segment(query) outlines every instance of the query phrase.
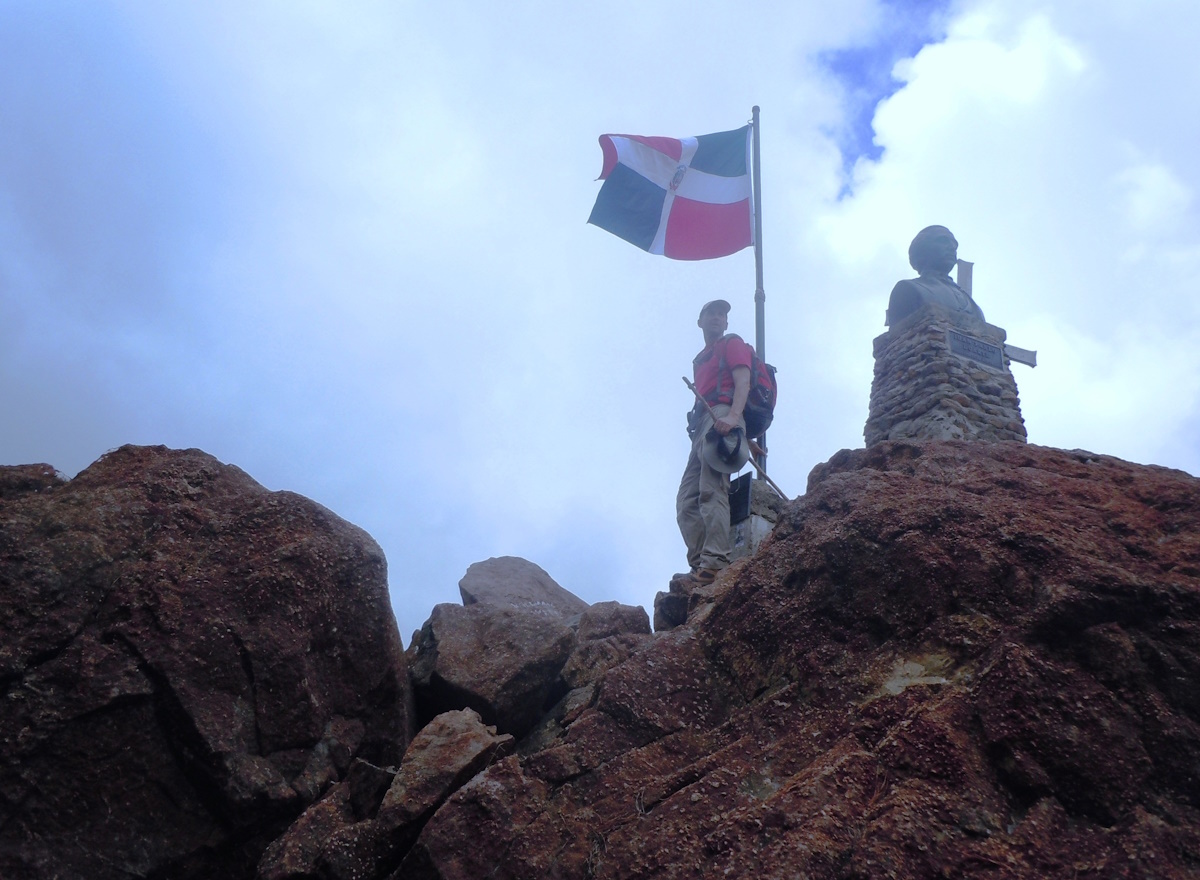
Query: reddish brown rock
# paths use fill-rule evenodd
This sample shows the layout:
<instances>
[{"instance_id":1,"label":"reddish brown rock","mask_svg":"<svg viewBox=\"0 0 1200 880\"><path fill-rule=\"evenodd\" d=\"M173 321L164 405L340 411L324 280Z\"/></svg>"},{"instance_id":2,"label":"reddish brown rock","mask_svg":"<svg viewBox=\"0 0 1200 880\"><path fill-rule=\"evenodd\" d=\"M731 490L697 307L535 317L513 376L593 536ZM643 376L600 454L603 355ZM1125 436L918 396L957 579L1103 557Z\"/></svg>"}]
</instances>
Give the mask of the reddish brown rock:
<instances>
[{"instance_id":1,"label":"reddish brown rock","mask_svg":"<svg viewBox=\"0 0 1200 880\"><path fill-rule=\"evenodd\" d=\"M1191 878L1200 873L1200 481L1183 473L1022 444L885 443L841 454L814 471L807 495L793 503L760 553L724 578L708 609L603 674L594 700L541 749L497 763L454 794L430 820L395 878L655 877L870 878Z\"/></svg>"},{"instance_id":2,"label":"reddish brown rock","mask_svg":"<svg viewBox=\"0 0 1200 880\"><path fill-rule=\"evenodd\" d=\"M259 865L257 877L261 880L289 880L293 878L310 877L316 873L317 860L330 837L337 831L354 823L355 817L351 807L349 785L341 783L329 790L319 802L309 807L284 835L272 843L264 853Z\"/></svg>"},{"instance_id":3,"label":"reddish brown rock","mask_svg":"<svg viewBox=\"0 0 1200 880\"><path fill-rule=\"evenodd\" d=\"M564 842L551 828L549 835L538 820L546 815L548 789L545 785L524 775L515 756L502 761L461 788L452 798L453 808L445 812L438 834L422 837L392 877L398 880L445 877L495 877L496 853L510 849L515 841L531 857L521 860L529 878L551 876L550 871L557 861L555 855Z\"/></svg>"},{"instance_id":4,"label":"reddish brown rock","mask_svg":"<svg viewBox=\"0 0 1200 880\"><path fill-rule=\"evenodd\" d=\"M709 611L716 595L722 587L723 583L743 565L745 557L741 557L728 568L719 573L716 580L712 583L700 586L685 585L678 580L673 580L669 586L669 591L657 593L654 602L654 628L656 632L662 632L687 623L697 614L704 615Z\"/></svg>"},{"instance_id":5,"label":"reddish brown rock","mask_svg":"<svg viewBox=\"0 0 1200 880\"><path fill-rule=\"evenodd\" d=\"M661 591L656 594L653 605L654 609L654 630L659 633L686 624L690 602L690 596L672 584L669 591Z\"/></svg>"},{"instance_id":6,"label":"reddish brown rock","mask_svg":"<svg viewBox=\"0 0 1200 880\"><path fill-rule=\"evenodd\" d=\"M397 761L409 736L405 664L389 603L383 554L369 536L313 502L291 493L267 491L239 470L194 450L122 447L66 483L46 468L0 468L0 825L0 875L6 878L249 877L268 841L341 773L353 754L381 764Z\"/></svg>"},{"instance_id":7,"label":"reddish brown rock","mask_svg":"<svg viewBox=\"0 0 1200 880\"><path fill-rule=\"evenodd\" d=\"M380 877L395 870L428 819L447 797L512 746L512 737L497 735L494 727L484 726L476 712L468 709L441 714L419 732L409 746L397 772L386 774L391 788L356 805L356 780L360 791L357 800L364 801L363 789L375 790L374 780L383 778L379 769L357 761L349 777L335 792L307 810L285 834L268 849L259 867L259 880L284 880L317 877L327 880Z\"/></svg>"},{"instance_id":8,"label":"reddish brown rock","mask_svg":"<svg viewBox=\"0 0 1200 880\"><path fill-rule=\"evenodd\" d=\"M627 634L650 634L651 630L648 615L643 607L626 605L615 601L594 603L581 614L577 635L580 642Z\"/></svg>"},{"instance_id":9,"label":"reddish brown rock","mask_svg":"<svg viewBox=\"0 0 1200 880\"><path fill-rule=\"evenodd\" d=\"M613 601L593 604L581 616L577 633L577 644L563 668L561 675L566 686L572 689L579 689L597 680L608 670L623 662L651 641L649 618L643 607L626 605Z\"/></svg>"},{"instance_id":10,"label":"reddish brown rock","mask_svg":"<svg viewBox=\"0 0 1200 880\"><path fill-rule=\"evenodd\" d=\"M464 605L481 604L513 609L558 620L577 616L587 609L587 603L559 585L542 569L534 563L519 557L504 556L491 558L471 565L458 584Z\"/></svg>"},{"instance_id":11,"label":"reddish brown rock","mask_svg":"<svg viewBox=\"0 0 1200 880\"><path fill-rule=\"evenodd\" d=\"M587 681L543 713L555 693L528 699L537 725L517 749L447 794L485 761L467 761L446 783L438 727L427 731L421 762L407 754L382 806L371 815L380 785L360 786L357 812L349 783L338 784L271 852L282 872L267 878L613 878L946 878L1192 878L1200 867L1200 481L1179 472L1021 444L899 443L840 453L812 473L808 494L791 504L757 555L730 568L691 608L686 625L654 636L609 630L603 608L578 626L597 663L578 650L578 671ZM518 692L513 668L538 669L537 682L575 675L558 661L523 667L500 664L503 653L531 656L557 640L552 629L516 635L534 615L475 605L436 608L418 655L424 682L475 663L475 678ZM71 649L132 706L146 707L156 683L124 662L120 644L81 636ZM356 729L326 725L289 788L343 775ZM243 751L226 772L270 810L284 795L267 753ZM165 737L148 711L135 773L160 773L151 740ZM64 552L51 541L12 543L5 531L2 554ZM164 812L173 839L194 845L212 826L188 827ZM65 491L51 484L0 502L0 511ZM73 632L41 613L41 633ZM627 652L605 653L631 637L640 643ZM9 770L0 796L22 781ZM396 788L406 771L425 781ZM177 862L160 876L190 876ZM363 751L373 728L363 722ZM458 700L470 689L444 689Z\"/></svg>"},{"instance_id":12,"label":"reddish brown rock","mask_svg":"<svg viewBox=\"0 0 1200 880\"><path fill-rule=\"evenodd\" d=\"M52 466L45 464L0 467L0 500L13 498L26 493L34 493L58 487L66 481Z\"/></svg>"},{"instance_id":13,"label":"reddish brown rock","mask_svg":"<svg viewBox=\"0 0 1200 880\"><path fill-rule=\"evenodd\" d=\"M328 723L321 740L311 751L303 771L291 783L305 804L313 802L335 781L343 777L350 766L354 755L358 752L365 734L365 727L361 720L338 717Z\"/></svg>"},{"instance_id":14,"label":"reddish brown rock","mask_svg":"<svg viewBox=\"0 0 1200 880\"><path fill-rule=\"evenodd\" d=\"M494 726L484 725L476 711L466 709L442 713L419 732L407 749L402 764L382 802L380 814L388 824L394 827L425 821L446 798L500 755L511 749L514 739L507 735L498 735Z\"/></svg>"},{"instance_id":15,"label":"reddish brown rock","mask_svg":"<svg viewBox=\"0 0 1200 880\"><path fill-rule=\"evenodd\" d=\"M257 880L304 880L353 877L372 878L383 841L378 824L371 818L364 818L354 806L352 783L348 780L334 786L321 800L311 806L277 839L264 852L258 866Z\"/></svg>"},{"instance_id":16,"label":"reddish brown rock","mask_svg":"<svg viewBox=\"0 0 1200 880\"><path fill-rule=\"evenodd\" d=\"M622 663L652 640L650 634L623 634L609 636L604 638L579 642L563 667L561 674L562 680L568 688L577 689L596 681L608 670Z\"/></svg>"},{"instance_id":17,"label":"reddish brown rock","mask_svg":"<svg viewBox=\"0 0 1200 880\"><path fill-rule=\"evenodd\" d=\"M432 614L409 648L411 675L419 707L429 717L454 709L471 708L501 732L520 737L530 730L547 707L561 695L560 673L575 643L574 633L560 618L481 603L465 606L442 604L435 606Z\"/></svg>"},{"instance_id":18,"label":"reddish brown rock","mask_svg":"<svg viewBox=\"0 0 1200 880\"><path fill-rule=\"evenodd\" d=\"M357 758L351 766L345 780L350 792L350 802L354 816L358 819L369 819L375 816L385 795L389 789L396 774L396 768L380 767Z\"/></svg>"}]
</instances>

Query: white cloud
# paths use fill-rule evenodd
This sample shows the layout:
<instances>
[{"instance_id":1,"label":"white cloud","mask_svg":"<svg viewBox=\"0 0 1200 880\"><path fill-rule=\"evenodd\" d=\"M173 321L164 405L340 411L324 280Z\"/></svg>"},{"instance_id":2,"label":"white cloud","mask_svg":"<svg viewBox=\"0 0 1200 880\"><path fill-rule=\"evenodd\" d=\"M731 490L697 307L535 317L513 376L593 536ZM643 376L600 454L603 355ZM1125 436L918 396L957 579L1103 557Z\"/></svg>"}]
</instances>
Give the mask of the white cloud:
<instances>
[{"instance_id":1,"label":"white cloud","mask_svg":"<svg viewBox=\"0 0 1200 880\"><path fill-rule=\"evenodd\" d=\"M630 2L597 8L517 2L487 9L465 2L95 4L86 23L48 15L32 4L6 6L0 36L0 228L8 245L0 254L0 404L25 416L0 428L0 462L42 460L75 471L122 441L202 447L273 487L301 491L368 529L388 552L397 615L406 636L438 601L457 601L456 582L471 561L507 552L528 556L586 598L649 602L681 560L672 500L686 451L681 417L692 401L679 379L699 345L696 309L717 295L733 301L732 328L753 337L753 260L749 254L689 265L648 256L585 222L597 189L600 132L684 135L734 128L762 105L768 359L780 367L781 407L771 438L773 477L796 495L810 468L843 446L861 445L871 376L871 345L912 235L930 222L950 225L976 266L976 290L986 314L1020 346L1039 349L1040 367L1018 372L1031 439L1200 470L1199 304L1197 300L1200 64L1190 46L1199 13L1180 3L1127 4L965 0L950 7L949 37L896 69L905 84L875 116L883 158L857 167L853 193L839 201L841 159L826 132L838 129L841 91L817 71L816 52L867 42L883 17L875 0L757 4L737 14L715 1L678 9ZM55 50L67 36L86 63L61 64Z\"/></svg>"},{"instance_id":2,"label":"white cloud","mask_svg":"<svg viewBox=\"0 0 1200 880\"><path fill-rule=\"evenodd\" d=\"M1170 168L1160 163L1144 161L1133 164L1116 174L1115 181L1123 197L1126 220L1134 233L1156 237L1177 230L1182 223L1186 223L1193 201L1193 192Z\"/></svg>"},{"instance_id":3,"label":"white cloud","mask_svg":"<svg viewBox=\"0 0 1200 880\"><path fill-rule=\"evenodd\" d=\"M961 242L960 255L976 261L976 295L990 320L1006 327L1014 344L1041 350L1036 371L1016 367L1031 441L1083 447L1149 461L1170 453L1178 467L1200 470L1200 450L1182 456L1170 440L1200 407L1200 355L1195 344L1200 315L1188 290L1194 285L1198 237L1192 196L1198 171L1196 160L1171 148L1173 115L1195 113L1195 95L1160 80L1126 49L1162 26L1149 15L1135 20L1056 4L1050 14L1028 7L977 3L952 25L946 42L929 46L900 69L907 85L879 107L875 125L885 152L880 162L860 165L854 196L828 213L820 230L849 273L869 264L861 294L877 303L887 290L873 268L884 254L891 255L892 279L902 276L903 249L912 233L931 222L951 226ZM1138 96L1168 90L1177 101L1171 116L1145 118ZM1178 60L1177 79L1194 76L1194 62Z\"/></svg>"}]
</instances>

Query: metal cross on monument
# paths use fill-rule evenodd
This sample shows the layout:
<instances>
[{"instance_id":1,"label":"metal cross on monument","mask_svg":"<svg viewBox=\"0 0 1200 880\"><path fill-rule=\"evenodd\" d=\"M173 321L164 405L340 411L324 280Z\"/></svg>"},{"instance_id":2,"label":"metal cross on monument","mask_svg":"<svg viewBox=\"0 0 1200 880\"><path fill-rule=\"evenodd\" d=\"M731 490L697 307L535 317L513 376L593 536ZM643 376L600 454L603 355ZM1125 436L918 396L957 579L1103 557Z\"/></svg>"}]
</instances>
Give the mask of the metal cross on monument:
<instances>
[{"instance_id":1,"label":"metal cross on monument","mask_svg":"<svg viewBox=\"0 0 1200 880\"><path fill-rule=\"evenodd\" d=\"M1028 350L1005 343L1003 347L1005 355L1012 361L1036 368L1036 360L1037 352L1033 350ZM972 287L973 283L973 262L957 259L957 284L967 295L973 297Z\"/></svg>"}]
</instances>

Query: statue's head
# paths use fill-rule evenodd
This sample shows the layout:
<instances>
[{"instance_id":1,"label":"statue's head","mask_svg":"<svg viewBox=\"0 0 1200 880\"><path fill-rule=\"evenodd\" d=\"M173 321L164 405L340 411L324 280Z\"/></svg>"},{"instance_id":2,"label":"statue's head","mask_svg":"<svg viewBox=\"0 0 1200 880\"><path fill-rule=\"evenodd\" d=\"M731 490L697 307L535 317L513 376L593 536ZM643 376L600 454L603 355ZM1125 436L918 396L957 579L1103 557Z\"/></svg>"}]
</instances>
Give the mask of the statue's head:
<instances>
[{"instance_id":1,"label":"statue's head","mask_svg":"<svg viewBox=\"0 0 1200 880\"><path fill-rule=\"evenodd\" d=\"M922 275L935 272L947 275L957 262L957 242L952 233L946 227L934 225L922 229L911 242L909 249L909 264Z\"/></svg>"}]
</instances>

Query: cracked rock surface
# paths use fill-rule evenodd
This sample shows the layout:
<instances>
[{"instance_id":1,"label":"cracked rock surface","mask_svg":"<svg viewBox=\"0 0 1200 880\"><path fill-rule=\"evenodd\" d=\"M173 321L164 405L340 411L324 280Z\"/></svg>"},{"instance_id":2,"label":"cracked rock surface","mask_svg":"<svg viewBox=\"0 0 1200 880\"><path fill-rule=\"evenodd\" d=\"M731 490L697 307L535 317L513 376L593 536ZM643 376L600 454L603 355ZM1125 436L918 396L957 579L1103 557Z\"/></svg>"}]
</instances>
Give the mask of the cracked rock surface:
<instances>
[{"instance_id":1,"label":"cracked rock surface","mask_svg":"<svg viewBox=\"0 0 1200 880\"><path fill-rule=\"evenodd\" d=\"M588 707L565 722L560 737L497 762L451 796L426 825L395 878L441 880L556 877L871 880L878 878L1192 878L1200 876L1200 481L1184 473L1021 443L885 442L866 450L844 451L813 471L807 494L789 505L769 540L719 581L711 604L604 674Z\"/></svg>"},{"instance_id":2,"label":"cracked rock surface","mask_svg":"<svg viewBox=\"0 0 1200 880\"><path fill-rule=\"evenodd\" d=\"M470 709L474 690L444 688L445 710L409 741L405 672L373 542L314 504L261 486L201 454L124 448L66 484L45 466L0 470L0 750L0 875L7 880L59 877L248 878L258 871L261 880L540 880L544 878L762 878L766 880L1193 878L1200 876L1200 480L1181 472L1020 443L889 442L839 453L811 473L807 494L790 503L758 553L731 566L679 627L651 636L646 613L604 602L517 644L515 625L468 628L425 644L414 681L487 668L477 679L509 681L473 655L513 655L575 641L548 661L523 665L551 690L525 689L532 729L510 736Z\"/></svg>"},{"instance_id":3,"label":"cracked rock surface","mask_svg":"<svg viewBox=\"0 0 1200 880\"><path fill-rule=\"evenodd\" d=\"M406 667L388 597L384 554L367 534L302 496L266 490L241 471L200 452L126 446L108 454L69 482L44 465L0 469L0 876L7 878L210 877L251 875L263 847L345 772L354 756L379 763L397 763L412 732Z\"/></svg>"}]
</instances>

